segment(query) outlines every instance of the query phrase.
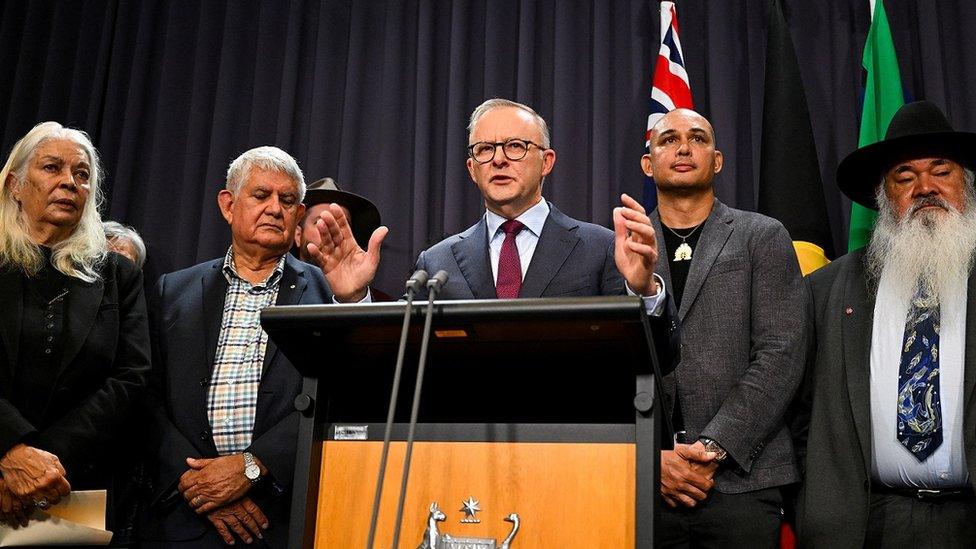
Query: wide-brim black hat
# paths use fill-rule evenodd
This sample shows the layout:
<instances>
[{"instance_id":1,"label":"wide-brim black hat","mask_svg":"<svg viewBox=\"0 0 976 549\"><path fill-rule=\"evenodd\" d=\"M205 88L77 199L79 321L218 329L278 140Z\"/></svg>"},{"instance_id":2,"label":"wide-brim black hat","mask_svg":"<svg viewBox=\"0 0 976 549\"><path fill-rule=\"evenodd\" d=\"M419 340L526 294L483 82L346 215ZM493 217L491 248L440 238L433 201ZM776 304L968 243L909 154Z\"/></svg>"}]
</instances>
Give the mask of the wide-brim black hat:
<instances>
[{"instance_id":1,"label":"wide-brim black hat","mask_svg":"<svg viewBox=\"0 0 976 549\"><path fill-rule=\"evenodd\" d=\"M874 196L884 173L896 163L911 158L946 156L971 169L976 167L976 133L955 131L940 108L927 100L903 105L896 113L889 124L884 140L857 149L841 161L836 175L839 188L853 201L871 209L879 209Z\"/></svg>"},{"instance_id":2,"label":"wide-brim black hat","mask_svg":"<svg viewBox=\"0 0 976 549\"><path fill-rule=\"evenodd\" d=\"M333 179L327 177L318 180L308 185L303 203L309 208L317 204L330 203L335 203L348 209L351 217L351 228L358 245L365 250L372 234L381 224L381 218L378 208L369 200L359 195L349 192L340 190Z\"/></svg>"}]
</instances>

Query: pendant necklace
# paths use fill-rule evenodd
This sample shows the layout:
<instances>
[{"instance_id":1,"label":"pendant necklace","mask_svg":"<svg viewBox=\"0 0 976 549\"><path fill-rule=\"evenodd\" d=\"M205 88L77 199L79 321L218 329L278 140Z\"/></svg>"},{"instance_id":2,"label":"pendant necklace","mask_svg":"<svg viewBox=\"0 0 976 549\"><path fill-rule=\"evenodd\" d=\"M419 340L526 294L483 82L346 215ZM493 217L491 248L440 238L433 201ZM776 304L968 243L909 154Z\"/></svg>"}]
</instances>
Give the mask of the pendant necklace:
<instances>
[{"instance_id":1,"label":"pendant necklace","mask_svg":"<svg viewBox=\"0 0 976 549\"><path fill-rule=\"evenodd\" d=\"M681 243L674 252L674 261L689 261L692 259L693 251L692 247L685 241L692 236L704 223L702 222L694 227L685 235L680 234L670 227L664 225L672 234L681 239Z\"/></svg>"}]
</instances>

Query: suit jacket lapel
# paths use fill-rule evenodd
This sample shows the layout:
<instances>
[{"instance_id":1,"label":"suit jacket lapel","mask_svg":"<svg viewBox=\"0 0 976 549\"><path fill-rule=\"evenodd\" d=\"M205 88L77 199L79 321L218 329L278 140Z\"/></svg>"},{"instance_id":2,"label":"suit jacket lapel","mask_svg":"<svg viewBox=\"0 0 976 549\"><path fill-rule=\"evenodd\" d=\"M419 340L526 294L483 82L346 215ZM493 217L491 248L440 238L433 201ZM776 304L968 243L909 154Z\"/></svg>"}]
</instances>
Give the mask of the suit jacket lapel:
<instances>
[{"instance_id":1,"label":"suit jacket lapel","mask_svg":"<svg viewBox=\"0 0 976 549\"><path fill-rule=\"evenodd\" d=\"M60 367L62 372L78 353L90 332L102 301L104 290L104 283L102 279L98 279L90 284L73 277L69 277L67 285L68 292L66 296L65 319L65 333L66 337Z\"/></svg>"},{"instance_id":2,"label":"suit jacket lapel","mask_svg":"<svg viewBox=\"0 0 976 549\"><path fill-rule=\"evenodd\" d=\"M198 351L204 353L201 360L192 362L199 370L191 372L182 401L192 408L192 416L195 423L190 430L195 433L211 429L207 406L209 398L210 385L216 354L216 348L223 316L223 309L228 285L222 270L224 258L213 261L201 276L200 285L193 289L188 289L186 297L181 298L201 302L202 339L203 348ZM216 455L216 446L211 436L198 441L195 436L191 442L205 455ZM193 296L193 292L201 292L199 298Z\"/></svg>"},{"instance_id":3,"label":"suit jacket lapel","mask_svg":"<svg viewBox=\"0 0 976 549\"><path fill-rule=\"evenodd\" d=\"M693 257L681 300L681 304L678 314L679 320L683 320L689 309L694 302L701 288L710 269L726 243L733 230L731 213L727 207L716 198L713 207L702 230L698 244L693 252Z\"/></svg>"},{"instance_id":4,"label":"suit jacket lapel","mask_svg":"<svg viewBox=\"0 0 976 549\"><path fill-rule=\"evenodd\" d=\"M285 265L279 285L278 293L275 305L295 305L299 303L307 285L305 274L306 269L312 268L295 259L290 254L286 256ZM262 373L262 380L278 354L277 345L269 338L267 344Z\"/></svg>"},{"instance_id":5,"label":"suit jacket lapel","mask_svg":"<svg viewBox=\"0 0 976 549\"><path fill-rule=\"evenodd\" d=\"M540 297L561 268L580 240L576 233L577 223L550 204L550 213L544 225L528 268L519 293L519 298L536 298Z\"/></svg>"},{"instance_id":6,"label":"suit jacket lapel","mask_svg":"<svg viewBox=\"0 0 976 549\"><path fill-rule=\"evenodd\" d=\"M653 227L655 231L659 256L655 271L664 281L666 294L670 296L670 302L667 306L675 302L673 293L674 291L672 282L670 276L670 267L664 235L664 230L660 218L660 214L656 207L650 216ZM676 389L676 372L670 374L664 375L661 381L665 394L670 397L665 401L668 408L667 412L670 418L674 416L674 409Z\"/></svg>"},{"instance_id":7,"label":"suit jacket lapel","mask_svg":"<svg viewBox=\"0 0 976 549\"><path fill-rule=\"evenodd\" d=\"M875 303L875 294L868 290L862 252L853 271L848 274L845 287L843 311L834 311L830 313L842 315L841 339L843 343L845 369L849 400L855 427L859 440L865 467L870 467L871 443L870 396L870 354Z\"/></svg>"},{"instance_id":8,"label":"suit jacket lapel","mask_svg":"<svg viewBox=\"0 0 976 549\"><path fill-rule=\"evenodd\" d=\"M9 383L16 368L23 311L23 277L19 270L3 269L0 273L0 343L6 351L7 364L0 364L0 368L2 387L10 387ZM6 394L3 390L0 394Z\"/></svg>"},{"instance_id":9,"label":"suit jacket lapel","mask_svg":"<svg viewBox=\"0 0 976 549\"><path fill-rule=\"evenodd\" d=\"M650 217L656 235L659 257L656 269L657 274L664 280L665 286L665 291L670 294L673 292L673 288L670 276L670 264L664 236L664 230L660 218L660 212L655 208Z\"/></svg>"},{"instance_id":10,"label":"suit jacket lapel","mask_svg":"<svg viewBox=\"0 0 976 549\"><path fill-rule=\"evenodd\" d=\"M223 311L228 285L226 278L222 271L223 259L213 261L210 269L205 272L201 278L202 304L202 315L204 335L204 371L200 373L202 377L209 379L212 374L213 367L216 356L216 349L223 315Z\"/></svg>"},{"instance_id":11,"label":"suit jacket lapel","mask_svg":"<svg viewBox=\"0 0 976 549\"><path fill-rule=\"evenodd\" d=\"M976 270L969 275L968 287L965 334L964 363L964 415L963 419L965 456L967 467L970 473L970 483L976 485L976 475L973 474L976 469L976 405L974 391L976 387Z\"/></svg>"},{"instance_id":12,"label":"suit jacket lapel","mask_svg":"<svg viewBox=\"0 0 976 549\"><path fill-rule=\"evenodd\" d=\"M459 268L475 298L480 299L491 299L496 298L495 285L493 280L488 248L487 223L483 215L481 221L460 235L460 240L452 245L452 251Z\"/></svg>"}]
</instances>

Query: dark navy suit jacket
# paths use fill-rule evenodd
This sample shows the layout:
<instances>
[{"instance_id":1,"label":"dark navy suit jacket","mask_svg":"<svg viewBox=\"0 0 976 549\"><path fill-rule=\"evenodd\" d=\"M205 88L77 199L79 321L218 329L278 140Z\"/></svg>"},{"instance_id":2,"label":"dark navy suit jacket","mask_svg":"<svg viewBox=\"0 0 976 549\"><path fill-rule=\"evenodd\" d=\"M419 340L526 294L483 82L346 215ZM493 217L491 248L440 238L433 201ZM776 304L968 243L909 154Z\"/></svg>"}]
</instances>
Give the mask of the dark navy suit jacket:
<instances>
[{"instance_id":1,"label":"dark navy suit jacket","mask_svg":"<svg viewBox=\"0 0 976 549\"><path fill-rule=\"evenodd\" d=\"M614 255L614 232L604 227L570 218L550 203L550 210L520 289L519 298L562 297L577 297L627 294L625 282L616 266ZM416 269L423 269L432 275L444 269L450 277L439 295L438 299L496 299L495 285L490 261L486 219L483 215L478 223L463 232L445 239L421 253L416 264ZM675 321L677 317L673 302L669 295L661 316L651 318L651 329L663 375L669 373L680 359L679 348L680 329ZM426 293L421 293L417 299L426 299Z\"/></svg>"},{"instance_id":2,"label":"dark navy suit jacket","mask_svg":"<svg viewBox=\"0 0 976 549\"><path fill-rule=\"evenodd\" d=\"M146 539L173 541L198 539L205 534L214 540L209 522L195 514L183 500L177 489L179 478L187 469L185 457L217 457L207 412L207 399L228 283L221 269L225 259L221 258L161 277L150 297L150 323L153 352L153 370L150 383L150 450L154 452L153 493L143 534ZM264 537L271 546L284 547L287 531L291 484L293 480L297 438L298 415L293 404L302 387L302 377L272 341L268 341L258 398L252 443L248 450L260 459L270 474L248 494L268 517L271 527ZM281 305L332 303L332 294L320 270L287 255L276 304Z\"/></svg>"},{"instance_id":3,"label":"dark navy suit jacket","mask_svg":"<svg viewBox=\"0 0 976 549\"><path fill-rule=\"evenodd\" d=\"M564 214L550 203L550 210L520 290L519 298L621 295L626 293L624 281L616 267L614 259L614 233L607 228L573 219ZM423 269L432 275L440 270L445 270L450 277L439 295L440 299L496 299L495 285L490 261L486 220L484 215L478 223L459 234L449 237L421 253L416 264L416 269Z\"/></svg>"}]
</instances>

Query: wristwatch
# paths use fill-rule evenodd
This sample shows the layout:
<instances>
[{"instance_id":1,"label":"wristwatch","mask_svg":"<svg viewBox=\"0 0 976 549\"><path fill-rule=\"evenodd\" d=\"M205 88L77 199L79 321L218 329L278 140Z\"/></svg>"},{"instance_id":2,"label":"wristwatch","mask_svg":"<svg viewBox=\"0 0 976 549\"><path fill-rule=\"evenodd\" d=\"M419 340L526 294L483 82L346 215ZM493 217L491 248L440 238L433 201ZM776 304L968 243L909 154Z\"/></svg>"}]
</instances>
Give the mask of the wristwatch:
<instances>
[{"instance_id":1,"label":"wristwatch","mask_svg":"<svg viewBox=\"0 0 976 549\"><path fill-rule=\"evenodd\" d=\"M257 464L253 455L248 452L243 452L244 466L244 475L252 484L260 480L260 468Z\"/></svg>"},{"instance_id":2,"label":"wristwatch","mask_svg":"<svg viewBox=\"0 0 976 549\"><path fill-rule=\"evenodd\" d=\"M727 458L727 452L715 440L705 437L700 437L699 439L703 444L706 451L717 453L714 461L721 462Z\"/></svg>"}]
</instances>

